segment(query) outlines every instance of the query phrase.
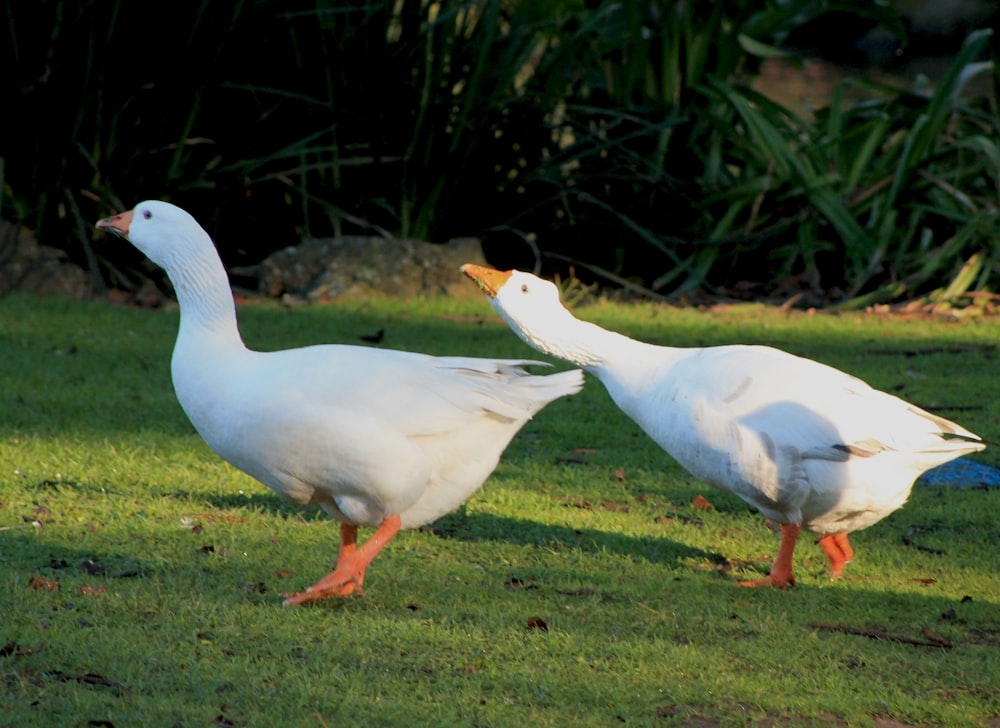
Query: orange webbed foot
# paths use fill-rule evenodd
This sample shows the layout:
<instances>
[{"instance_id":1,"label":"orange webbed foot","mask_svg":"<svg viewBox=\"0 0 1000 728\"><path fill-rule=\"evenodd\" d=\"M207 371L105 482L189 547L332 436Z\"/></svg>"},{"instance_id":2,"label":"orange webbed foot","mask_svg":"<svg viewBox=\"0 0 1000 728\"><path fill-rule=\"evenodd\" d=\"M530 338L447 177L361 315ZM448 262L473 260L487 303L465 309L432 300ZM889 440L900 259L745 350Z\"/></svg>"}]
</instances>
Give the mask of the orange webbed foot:
<instances>
[{"instance_id":1,"label":"orange webbed foot","mask_svg":"<svg viewBox=\"0 0 1000 728\"><path fill-rule=\"evenodd\" d=\"M739 581L738 585L742 587L749 587L753 588L760 587L768 587L782 589L796 585L796 580L792 574L776 574L772 572L769 576L763 579L757 580Z\"/></svg>"},{"instance_id":2,"label":"orange webbed foot","mask_svg":"<svg viewBox=\"0 0 1000 728\"><path fill-rule=\"evenodd\" d=\"M792 570L792 557L800 530L798 524L782 524L781 529L781 540L778 551L768 577L758 580L742 581L738 584L743 587L769 587L783 589L789 586L794 586L796 582Z\"/></svg>"},{"instance_id":3,"label":"orange webbed foot","mask_svg":"<svg viewBox=\"0 0 1000 728\"><path fill-rule=\"evenodd\" d=\"M355 594L362 596L364 591L360 584L353 581L326 587L320 587L318 583L305 591L292 594L286 597L282 603L286 606L295 605L335 597L345 597Z\"/></svg>"},{"instance_id":4,"label":"orange webbed foot","mask_svg":"<svg viewBox=\"0 0 1000 728\"><path fill-rule=\"evenodd\" d=\"M837 578L842 577L845 565L853 559L854 554L846 532L827 534L821 537L818 543L824 551L830 564L831 578Z\"/></svg>"},{"instance_id":5,"label":"orange webbed foot","mask_svg":"<svg viewBox=\"0 0 1000 728\"><path fill-rule=\"evenodd\" d=\"M377 554L398 532L401 526L401 518L397 515L386 517L372 536L361 547L357 546L357 526L352 524L341 524L341 548L335 568L332 572L305 591L290 595L283 601L284 605L294 605L334 597L345 597L355 594L361 595L366 569Z\"/></svg>"}]
</instances>

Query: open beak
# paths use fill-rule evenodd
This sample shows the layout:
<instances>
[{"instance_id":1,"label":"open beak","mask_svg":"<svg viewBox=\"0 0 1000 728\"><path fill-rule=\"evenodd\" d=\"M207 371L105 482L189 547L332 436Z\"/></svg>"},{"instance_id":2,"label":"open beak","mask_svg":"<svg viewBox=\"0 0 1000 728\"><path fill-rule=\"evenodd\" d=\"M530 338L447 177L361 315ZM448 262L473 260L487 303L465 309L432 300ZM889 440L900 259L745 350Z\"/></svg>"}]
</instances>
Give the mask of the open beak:
<instances>
[{"instance_id":1,"label":"open beak","mask_svg":"<svg viewBox=\"0 0 1000 728\"><path fill-rule=\"evenodd\" d=\"M465 264L461 267L461 271L474 281L485 294L490 298L494 298L499 290L507 281L510 277L513 271L502 271L474 264Z\"/></svg>"},{"instance_id":2,"label":"open beak","mask_svg":"<svg viewBox=\"0 0 1000 728\"><path fill-rule=\"evenodd\" d=\"M128 239L129 229L132 221L133 213L132 211L122 213L102 219L96 224L96 228L106 230L122 238Z\"/></svg>"}]
</instances>

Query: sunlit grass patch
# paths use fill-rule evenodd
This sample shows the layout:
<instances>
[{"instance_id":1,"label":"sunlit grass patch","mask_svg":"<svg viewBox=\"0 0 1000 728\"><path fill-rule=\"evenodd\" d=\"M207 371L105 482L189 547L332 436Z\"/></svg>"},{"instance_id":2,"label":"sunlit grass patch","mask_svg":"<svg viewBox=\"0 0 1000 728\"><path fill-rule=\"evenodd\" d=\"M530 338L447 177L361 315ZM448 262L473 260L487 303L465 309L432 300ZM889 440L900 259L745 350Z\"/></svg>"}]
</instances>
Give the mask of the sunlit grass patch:
<instances>
[{"instance_id":1,"label":"sunlit grass patch","mask_svg":"<svg viewBox=\"0 0 1000 728\"><path fill-rule=\"evenodd\" d=\"M307 586L328 571L337 548L337 527L315 510L291 506L214 456L188 425L170 388L168 362L177 311L137 311L100 304L18 298L0 300L0 664L4 721L15 725L110 724L607 726L612 725L867 725L877 718L919 726L981 725L1000 716L1000 568L997 490L917 485L907 506L853 538L857 554L842 580L830 581L822 552L806 534L796 552L797 587L784 591L738 589L733 582L765 574L779 539L761 516L731 495L713 490L682 471L613 406L597 382L545 409L516 437L493 476L463 507L423 529L400 534L372 564L363 597L288 609L279 595ZM752 341L769 343L834 364L914 401L964 408L947 414L992 441L998 438L989 343L998 339L1000 322L989 319L959 323L859 315L811 316L766 310L713 312L602 303L578 314L640 337L688 345ZM247 340L262 350L329 340L356 344L358 336L384 327L389 344L439 354L535 357L481 304L424 301L404 307L390 302L292 308L263 305L240 308ZM987 465L999 462L992 448L974 457ZM906 353L961 345L965 350Z\"/></svg>"}]
</instances>

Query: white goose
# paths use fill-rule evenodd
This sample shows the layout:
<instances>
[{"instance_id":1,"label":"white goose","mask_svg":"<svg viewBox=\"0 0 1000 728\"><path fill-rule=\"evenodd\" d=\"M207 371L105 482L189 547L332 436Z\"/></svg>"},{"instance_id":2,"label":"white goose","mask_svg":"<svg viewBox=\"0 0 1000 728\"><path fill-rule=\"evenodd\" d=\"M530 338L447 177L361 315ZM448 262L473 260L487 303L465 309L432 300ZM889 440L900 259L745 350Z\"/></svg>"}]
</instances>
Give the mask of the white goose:
<instances>
[{"instance_id":1,"label":"white goose","mask_svg":"<svg viewBox=\"0 0 1000 728\"><path fill-rule=\"evenodd\" d=\"M831 367L766 346L664 347L640 342L575 318L560 302L557 287L526 272L497 270L469 264L461 269L480 286L492 304L517 335L535 349L573 363L601 380L614 402L659 445L691 473L709 484L732 492L781 525L783 538L767 579L740 583L745 586L786 586L793 583L792 556L801 526L818 534L835 578L853 556L847 533L870 526L905 504L914 482L924 471L985 446L975 434Z\"/></svg>"},{"instance_id":2,"label":"white goose","mask_svg":"<svg viewBox=\"0 0 1000 728\"><path fill-rule=\"evenodd\" d=\"M99 221L97 227L124 237L165 270L176 291L180 307L180 324L171 364L174 387L182 407L201 436L218 455L293 502L318 505L341 523L341 546L334 571L304 592L290 596L286 605L361 592L367 566L398 530L424 525L458 506L480 487L517 431L540 409L558 397L580 391L583 373L575 370L544 376L528 375L522 367L535 361L430 356L417 353L343 345L316 346L271 352L249 351L241 339L228 277L210 237L186 211L165 202L147 200L128 212ZM357 544L358 525L376 527L375 533L362 545Z\"/></svg>"}]
</instances>

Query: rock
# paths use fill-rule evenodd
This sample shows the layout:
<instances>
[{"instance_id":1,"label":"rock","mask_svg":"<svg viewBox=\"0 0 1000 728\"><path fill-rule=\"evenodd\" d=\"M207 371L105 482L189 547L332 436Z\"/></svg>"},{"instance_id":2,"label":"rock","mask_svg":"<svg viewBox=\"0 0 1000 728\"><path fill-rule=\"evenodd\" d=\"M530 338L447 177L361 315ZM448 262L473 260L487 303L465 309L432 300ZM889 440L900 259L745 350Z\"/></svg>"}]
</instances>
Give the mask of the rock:
<instances>
[{"instance_id":1,"label":"rock","mask_svg":"<svg viewBox=\"0 0 1000 728\"><path fill-rule=\"evenodd\" d=\"M20 225L0 221L0 296L15 292L28 292L76 298L89 298L94 292L93 278L82 268L68 261L65 252L55 248L39 245L29 230Z\"/></svg>"},{"instance_id":2,"label":"rock","mask_svg":"<svg viewBox=\"0 0 1000 728\"><path fill-rule=\"evenodd\" d=\"M479 239L461 238L438 244L408 239L391 239L356 236L345 236L337 238L309 239L298 245L275 252L255 267L259 292L272 297L289 296L313 300L363 296L376 292L386 295L402 297L459 296L480 295L475 286L470 286L458 269L465 262L486 264ZM249 269L242 269L233 273L248 274Z\"/></svg>"}]
</instances>

